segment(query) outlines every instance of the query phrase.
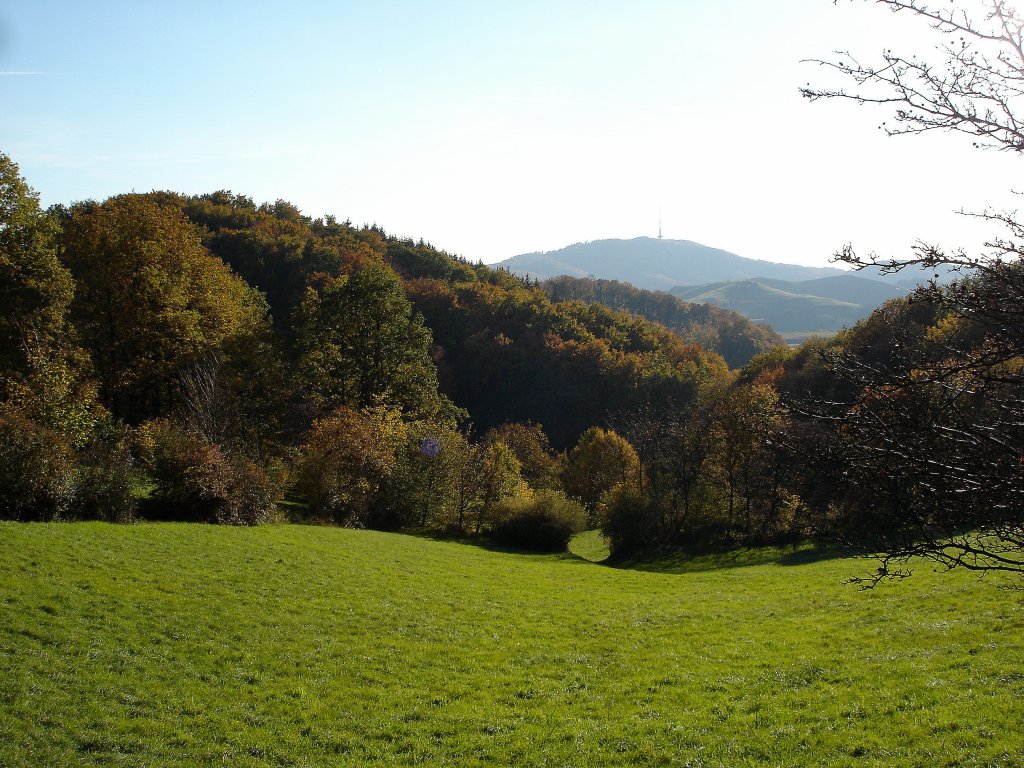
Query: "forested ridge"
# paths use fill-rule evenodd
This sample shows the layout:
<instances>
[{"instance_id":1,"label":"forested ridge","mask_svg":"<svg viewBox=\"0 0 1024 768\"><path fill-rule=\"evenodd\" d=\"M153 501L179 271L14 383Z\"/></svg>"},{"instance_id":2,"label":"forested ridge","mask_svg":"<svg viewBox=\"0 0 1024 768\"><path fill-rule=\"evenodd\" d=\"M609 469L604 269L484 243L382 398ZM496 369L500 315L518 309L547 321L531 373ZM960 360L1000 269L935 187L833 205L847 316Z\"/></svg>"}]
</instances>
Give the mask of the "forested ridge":
<instances>
[{"instance_id":1,"label":"forested ridge","mask_svg":"<svg viewBox=\"0 0 1024 768\"><path fill-rule=\"evenodd\" d=\"M610 308L626 310L663 325L685 338L689 338L722 355L731 368L740 368L757 354L772 348L785 346L785 340L770 327L752 322L738 313L722 309L712 304L697 304L684 301L666 292L639 289L627 283L610 280L556 276L543 281L544 292L554 301L575 300L601 304Z\"/></svg>"},{"instance_id":2,"label":"forested ridge","mask_svg":"<svg viewBox=\"0 0 1024 768\"><path fill-rule=\"evenodd\" d=\"M0 292L3 296L0 423L0 516L20 520L88 518L128 521L141 516L249 525L287 517L386 529L430 529L493 536L515 547L561 549L574 531L600 525L616 558L661 545L732 546L825 537L876 547L898 559L921 553L919 542L956 543L979 564L972 535L995 536L998 567L1016 568L1021 462L1014 459L1019 433L1020 342L997 312L1021 289L1019 264L995 261L951 286L931 285L891 302L838 337L788 350L771 331L724 311L606 281L559 278L541 286L418 242L328 217L313 220L285 201L260 205L239 194L128 194L44 210L10 158L0 155Z\"/></svg>"}]
</instances>

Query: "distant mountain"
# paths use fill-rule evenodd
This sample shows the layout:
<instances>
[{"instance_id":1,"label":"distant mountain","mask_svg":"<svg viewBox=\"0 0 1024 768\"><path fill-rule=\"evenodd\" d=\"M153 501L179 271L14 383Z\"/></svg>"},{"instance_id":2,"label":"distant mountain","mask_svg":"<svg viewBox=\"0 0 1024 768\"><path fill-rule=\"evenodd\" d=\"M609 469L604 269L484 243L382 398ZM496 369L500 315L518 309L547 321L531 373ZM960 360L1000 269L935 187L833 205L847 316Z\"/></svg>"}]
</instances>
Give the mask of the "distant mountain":
<instances>
[{"instance_id":1,"label":"distant mountain","mask_svg":"<svg viewBox=\"0 0 1024 768\"><path fill-rule=\"evenodd\" d=\"M880 282L877 277L867 276L859 272L855 273L847 273L840 275L796 282L761 280L765 283L779 289L792 292L794 288L800 293L829 298L842 302L848 302L864 306L876 307L888 300L904 294L908 291L895 282ZM916 285L918 281L907 278L911 285Z\"/></svg>"},{"instance_id":2,"label":"distant mountain","mask_svg":"<svg viewBox=\"0 0 1024 768\"><path fill-rule=\"evenodd\" d=\"M494 265L505 268L515 274L543 280L555 276L593 277L628 282L639 288L667 291L675 286L763 278L797 281L847 274L843 269L810 267L745 258L729 252L685 240L674 240L640 237L627 240L613 239L574 244L556 251L518 255Z\"/></svg>"},{"instance_id":3,"label":"distant mountain","mask_svg":"<svg viewBox=\"0 0 1024 768\"><path fill-rule=\"evenodd\" d=\"M631 239L609 239L575 244L555 251L517 255L496 265L520 276L546 280L559 276L626 282L640 289L667 291L687 302L713 305L742 314L754 322L768 324L792 344L812 335L830 335L859 321L888 299L903 295L935 274L917 268L884 275L876 266L855 272L832 267L811 267L752 259L685 240L666 240L642 237ZM960 276L944 269L935 275L941 283Z\"/></svg>"},{"instance_id":4,"label":"distant mountain","mask_svg":"<svg viewBox=\"0 0 1024 768\"><path fill-rule=\"evenodd\" d=\"M896 285L847 273L840 275L801 281L787 281L762 278L751 280L717 282L694 286L677 286L669 292L687 302L706 303L743 314L753 321L767 323L791 343L813 334L830 335L861 320L887 300L906 294L906 290Z\"/></svg>"}]
</instances>

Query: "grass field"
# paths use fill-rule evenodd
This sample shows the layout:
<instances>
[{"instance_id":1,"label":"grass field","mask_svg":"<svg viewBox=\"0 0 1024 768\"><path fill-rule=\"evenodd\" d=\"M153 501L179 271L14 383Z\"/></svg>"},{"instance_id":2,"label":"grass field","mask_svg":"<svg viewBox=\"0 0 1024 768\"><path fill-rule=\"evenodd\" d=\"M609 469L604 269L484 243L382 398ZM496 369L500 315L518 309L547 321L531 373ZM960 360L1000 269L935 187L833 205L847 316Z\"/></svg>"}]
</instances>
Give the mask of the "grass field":
<instances>
[{"instance_id":1,"label":"grass field","mask_svg":"<svg viewBox=\"0 0 1024 768\"><path fill-rule=\"evenodd\" d=\"M616 569L587 561L602 554L593 536L575 544L580 556L527 556L408 536L300 526L242 529L196 525L0 524L0 766L155 765L303 766L440 765L465 766L1024 765L1024 594L965 573L936 574L924 567L911 580L862 592L842 581L871 567L863 561L772 551L690 560L668 558Z\"/></svg>"}]
</instances>

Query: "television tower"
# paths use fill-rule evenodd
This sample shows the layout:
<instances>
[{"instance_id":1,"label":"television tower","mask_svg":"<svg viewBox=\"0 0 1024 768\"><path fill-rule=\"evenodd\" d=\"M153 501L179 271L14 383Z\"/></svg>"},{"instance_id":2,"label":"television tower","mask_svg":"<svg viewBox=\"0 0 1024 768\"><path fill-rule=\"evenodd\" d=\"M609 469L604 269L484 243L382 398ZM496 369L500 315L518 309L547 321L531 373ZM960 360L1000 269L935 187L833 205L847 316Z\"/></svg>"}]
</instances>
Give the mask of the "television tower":
<instances>
[{"instance_id":1,"label":"television tower","mask_svg":"<svg viewBox=\"0 0 1024 768\"><path fill-rule=\"evenodd\" d=\"M662 230L662 217L661 210L659 207L659 221L658 240L663 239Z\"/></svg>"}]
</instances>

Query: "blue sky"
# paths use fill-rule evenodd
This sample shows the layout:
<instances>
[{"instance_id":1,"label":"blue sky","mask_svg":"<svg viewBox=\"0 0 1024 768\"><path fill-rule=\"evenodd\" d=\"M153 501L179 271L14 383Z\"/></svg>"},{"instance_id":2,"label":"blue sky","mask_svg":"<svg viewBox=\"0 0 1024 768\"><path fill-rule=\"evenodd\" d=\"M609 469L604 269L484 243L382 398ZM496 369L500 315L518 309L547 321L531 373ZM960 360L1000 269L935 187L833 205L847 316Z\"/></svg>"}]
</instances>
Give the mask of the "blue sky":
<instances>
[{"instance_id":1,"label":"blue sky","mask_svg":"<svg viewBox=\"0 0 1024 768\"><path fill-rule=\"evenodd\" d=\"M884 115L847 104L810 104L800 99L797 87L824 74L801 61L844 47L870 55L902 41L926 51L928 38L868 3L821 0L696 0L613 2L217 2L21 2L0 2L0 150L11 155L47 204L160 188L190 193L229 189L263 201L286 198L314 217L327 213L433 242L446 250L487 261L592 239L656 234L660 208L666 237L686 238L756 258L823 265L844 243L899 256L919 237L973 249L985 235L953 211L1010 204L1011 157L971 151L968 141L950 136L887 139L876 129Z\"/></svg>"}]
</instances>

